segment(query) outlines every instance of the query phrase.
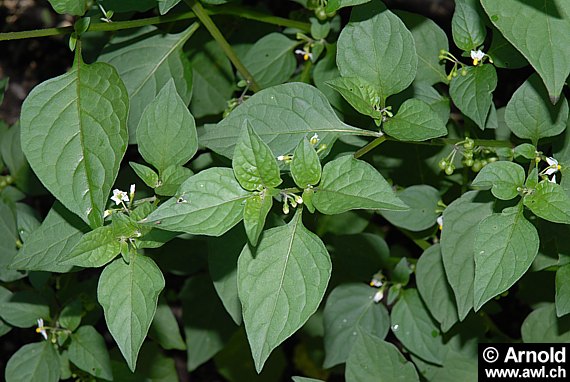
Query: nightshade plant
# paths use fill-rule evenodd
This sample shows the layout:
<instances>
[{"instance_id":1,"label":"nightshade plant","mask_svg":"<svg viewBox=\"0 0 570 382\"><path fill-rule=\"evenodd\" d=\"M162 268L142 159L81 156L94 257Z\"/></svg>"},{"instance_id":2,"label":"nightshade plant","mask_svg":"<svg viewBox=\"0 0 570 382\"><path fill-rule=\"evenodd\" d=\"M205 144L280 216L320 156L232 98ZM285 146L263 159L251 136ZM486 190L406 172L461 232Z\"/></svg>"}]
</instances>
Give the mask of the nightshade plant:
<instances>
[{"instance_id":1,"label":"nightshade plant","mask_svg":"<svg viewBox=\"0 0 570 382\"><path fill-rule=\"evenodd\" d=\"M570 139L567 132L569 107L564 88L570 72L570 2L563 0L456 0L449 37L439 25L424 16L387 8L380 0L295 0L290 20L222 0L155 0L133 1L49 0L56 12L76 16L75 27L0 34L0 41L67 33L75 58L68 72L37 85L23 103L20 122L1 131L0 234L0 336L15 330L37 332L36 342L25 344L12 355L5 368L6 381L111 380L177 380L174 360L185 349L187 370L193 372L206 362L228 381L281 380L286 369L295 371L294 381L336 380L359 381L452 381L477 379L477 343L489 341L567 342L570 306ZM44 218L26 202L51 193L56 201ZM495 95L502 77L512 84L501 95ZM86 37L98 31L103 47ZM134 11L164 15L140 19Z\"/></svg>"}]
</instances>

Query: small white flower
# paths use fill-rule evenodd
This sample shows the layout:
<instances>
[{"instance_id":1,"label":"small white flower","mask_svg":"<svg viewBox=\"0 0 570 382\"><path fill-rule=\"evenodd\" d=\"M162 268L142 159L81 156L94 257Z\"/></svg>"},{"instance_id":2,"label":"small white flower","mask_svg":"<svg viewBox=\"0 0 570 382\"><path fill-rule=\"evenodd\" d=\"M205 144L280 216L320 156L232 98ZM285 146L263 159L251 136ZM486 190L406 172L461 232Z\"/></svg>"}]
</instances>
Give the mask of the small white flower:
<instances>
[{"instance_id":1,"label":"small white flower","mask_svg":"<svg viewBox=\"0 0 570 382\"><path fill-rule=\"evenodd\" d=\"M552 157L547 157L546 160L549 166L544 173L545 174L549 176L559 171L561 168L558 161Z\"/></svg>"},{"instance_id":2,"label":"small white flower","mask_svg":"<svg viewBox=\"0 0 570 382\"><path fill-rule=\"evenodd\" d=\"M320 140L318 135L316 132L310 139L309 141L313 146L317 144Z\"/></svg>"},{"instance_id":3,"label":"small white flower","mask_svg":"<svg viewBox=\"0 0 570 382\"><path fill-rule=\"evenodd\" d=\"M376 303L378 303L383 299L384 295L384 291L381 289L374 294L373 301Z\"/></svg>"},{"instance_id":4,"label":"small white flower","mask_svg":"<svg viewBox=\"0 0 570 382\"><path fill-rule=\"evenodd\" d=\"M104 219L112 214L112 211L110 210L105 210L104 213Z\"/></svg>"},{"instance_id":5,"label":"small white flower","mask_svg":"<svg viewBox=\"0 0 570 382\"><path fill-rule=\"evenodd\" d=\"M40 318L37 320L37 324L36 333L40 333L44 338L46 340L48 340L48 335L46 330L44 326L44 322L42 318Z\"/></svg>"},{"instance_id":6,"label":"small white flower","mask_svg":"<svg viewBox=\"0 0 570 382\"><path fill-rule=\"evenodd\" d=\"M471 57L473 61L473 65L477 66L480 61L481 63L486 54L483 51L479 50L475 51L476 50L472 50L470 53Z\"/></svg>"},{"instance_id":7,"label":"small white flower","mask_svg":"<svg viewBox=\"0 0 570 382\"><path fill-rule=\"evenodd\" d=\"M382 281L376 278L374 278L370 281L369 285L375 287L381 287L383 285Z\"/></svg>"},{"instance_id":8,"label":"small white flower","mask_svg":"<svg viewBox=\"0 0 570 382\"><path fill-rule=\"evenodd\" d=\"M130 195L134 195L135 193L135 186L136 188L135 184L131 184L130 187L129 195L130 193Z\"/></svg>"},{"instance_id":9,"label":"small white flower","mask_svg":"<svg viewBox=\"0 0 570 382\"><path fill-rule=\"evenodd\" d=\"M285 160L285 156L283 155L281 155L277 157L278 162L279 161L283 161Z\"/></svg>"},{"instance_id":10,"label":"small white flower","mask_svg":"<svg viewBox=\"0 0 570 382\"><path fill-rule=\"evenodd\" d=\"M114 189L113 191L113 195L110 199L116 203L116 205L118 205L125 202L129 202L129 197L126 192L122 191L118 189Z\"/></svg>"},{"instance_id":11,"label":"small white flower","mask_svg":"<svg viewBox=\"0 0 570 382\"><path fill-rule=\"evenodd\" d=\"M298 55L302 55L304 60L307 61L313 57L311 53L305 50L300 49L296 49L294 53Z\"/></svg>"},{"instance_id":12,"label":"small white flower","mask_svg":"<svg viewBox=\"0 0 570 382\"><path fill-rule=\"evenodd\" d=\"M443 224L443 217L441 214L436 220L437 223L440 230L442 230Z\"/></svg>"}]
</instances>

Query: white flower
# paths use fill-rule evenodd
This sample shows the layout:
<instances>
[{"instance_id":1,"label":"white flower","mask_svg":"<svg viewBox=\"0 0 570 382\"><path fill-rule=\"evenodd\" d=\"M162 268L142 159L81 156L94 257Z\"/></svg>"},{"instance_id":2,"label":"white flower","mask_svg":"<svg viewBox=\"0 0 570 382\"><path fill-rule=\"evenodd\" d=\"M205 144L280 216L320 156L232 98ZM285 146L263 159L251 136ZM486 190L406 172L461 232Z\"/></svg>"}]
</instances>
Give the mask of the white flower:
<instances>
[{"instance_id":1,"label":"white flower","mask_svg":"<svg viewBox=\"0 0 570 382\"><path fill-rule=\"evenodd\" d=\"M382 281L376 278L374 278L370 281L369 285L375 287L381 287L383 285Z\"/></svg>"},{"instance_id":2,"label":"white flower","mask_svg":"<svg viewBox=\"0 0 570 382\"><path fill-rule=\"evenodd\" d=\"M471 57L473 61L473 65L477 66L480 61L481 63L486 54L480 50L474 51L476 50L472 50L470 53Z\"/></svg>"},{"instance_id":3,"label":"white flower","mask_svg":"<svg viewBox=\"0 0 570 382\"><path fill-rule=\"evenodd\" d=\"M307 61L313 57L311 53L305 50L300 49L296 49L294 53L300 55L302 55L304 60Z\"/></svg>"},{"instance_id":4,"label":"white flower","mask_svg":"<svg viewBox=\"0 0 570 382\"><path fill-rule=\"evenodd\" d=\"M549 180L549 182L554 183L556 183L556 174L553 174L552 178L547 179Z\"/></svg>"},{"instance_id":5,"label":"white flower","mask_svg":"<svg viewBox=\"0 0 570 382\"><path fill-rule=\"evenodd\" d=\"M375 294L373 298L373 300L375 303L379 303L383 298L384 297L384 293L383 289L379 289Z\"/></svg>"},{"instance_id":6,"label":"white flower","mask_svg":"<svg viewBox=\"0 0 570 382\"><path fill-rule=\"evenodd\" d=\"M118 205L125 202L129 202L129 197L126 192L122 191L118 189L114 189L113 191L113 195L110 199L116 203L116 205Z\"/></svg>"},{"instance_id":7,"label":"white flower","mask_svg":"<svg viewBox=\"0 0 570 382\"><path fill-rule=\"evenodd\" d=\"M283 161L285 160L285 156L283 155L281 155L277 157L278 162L279 161Z\"/></svg>"},{"instance_id":8,"label":"white flower","mask_svg":"<svg viewBox=\"0 0 570 382\"><path fill-rule=\"evenodd\" d=\"M544 173L549 176L559 171L561 168L558 161L552 157L547 157L546 160L549 166Z\"/></svg>"},{"instance_id":9,"label":"white flower","mask_svg":"<svg viewBox=\"0 0 570 382\"><path fill-rule=\"evenodd\" d=\"M320 140L318 135L316 132L310 139L309 141L313 146L317 144Z\"/></svg>"},{"instance_id":10,"label":"white flower","mask_svg":"<svg viewBox=\"0 0 570 382\"><path fill-rule=\"evenodd\" d=\"M104 213L104 219L112 214L112 210L105 210Z\"/></svg>"},{"instance_id":11,"label":"white flower","mask_svg":"<svg viewBox=\"0 0 570 382\"><path fill-rule=\"evenodd\" d=\"M441 214L436 220L437 223L440 230L442 230L443 224L443 217Z\"/></svg>"},{"instance_id":12,"label":"white flower","mask_svg":"<svg viewBox=\"0 0 570 382\"><path fill-rule=\"evenodd\" d=\"M41 334L44 338L46 340L48 340L48 335L46 330L44 326L44 322L42 318L39 318L37 321L37 325L36 332Z\"/></svg>"},{"instance_id":13,"label":"white flower","mask_svg":"<svg viewBox=\"0 0 570 382\"><path fill-rule=\"evenodd\" d=\"M130 187L129 195L132 196L135 194L135 184L131 184Z\"/></svg>"}]
</instances>

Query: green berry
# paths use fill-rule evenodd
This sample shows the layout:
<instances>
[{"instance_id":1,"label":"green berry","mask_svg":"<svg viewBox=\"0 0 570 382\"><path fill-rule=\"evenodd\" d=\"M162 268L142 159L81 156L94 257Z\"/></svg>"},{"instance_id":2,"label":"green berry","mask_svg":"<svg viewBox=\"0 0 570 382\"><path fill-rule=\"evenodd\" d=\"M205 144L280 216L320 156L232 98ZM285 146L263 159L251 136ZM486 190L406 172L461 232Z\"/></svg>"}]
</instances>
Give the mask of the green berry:
<instances>
[{"instance_id":1,"label":"green berry","mask_svg":"<svg viewBox=\"0 0 570 382\"><path fill-rule=\"evenodd\" d=\"M445 173L448 175L452 175L454 171L455 167L451 164L449 165L445 168Z\"/></svg>"},{"instance_id":2,"label":"green berry","mask_svg":"<svg viewBox=\"0 0 570 382\"><path fill-rule=\"evenodd\" d=\"M471 167L474 172L479 172L481 170L482 166L481 161L476 159Z\"/></svg>"},{"instance_id":3,"label":"green berry","mask_svg":"<svg viewBox=\"0 0 570 382\"><path fill-rule=\"evenodd\" d=\"M467 150L472 150L474 147L474 141L471 139L469 138L468 137L463 145L463 147Z\"/></svg>"},{"instance_id":4,"label":"green berry","mask_svg":"<svg viewBox=\"0 0 570 382\"><path fill-rule=\"evenodd\" d=\"M445 170L448 165L447 161L445 160L447 159L441 159L438 164L438 165L441 170Z\"/></svg>"},{"instance_id":5,"label":"green berry","mask_svg":"<svg viewBox=\"0 0 570 382\"><path fill-rule=\"evenodd\" d=\"M322 21L327 20L327 14L324 8L322 7L320 7L315 10L315 14L318 19Z\"/></svg>"},{"instance_id":6,"label":"green berry","mask_svg":"<svg viewBox=\"0 0 570 382\"><path fill-rule=\"evenodd\" d=\"M470 167L473 166L474 162L474 160L470 158L469 159L465 159L463 162L463 163L466 167Z\"/></svg>"},{"instance_id":7,"label":"green berry","mask_svg":"<svg viewBox=\"0 0 570 382\"><path fill-rule=\"evenodd\" d=\"M463 154L463 156L467 159L472 159L473 157L473 151L468 150L470 151L465 151Z\"/></svg>"}]
</instances>

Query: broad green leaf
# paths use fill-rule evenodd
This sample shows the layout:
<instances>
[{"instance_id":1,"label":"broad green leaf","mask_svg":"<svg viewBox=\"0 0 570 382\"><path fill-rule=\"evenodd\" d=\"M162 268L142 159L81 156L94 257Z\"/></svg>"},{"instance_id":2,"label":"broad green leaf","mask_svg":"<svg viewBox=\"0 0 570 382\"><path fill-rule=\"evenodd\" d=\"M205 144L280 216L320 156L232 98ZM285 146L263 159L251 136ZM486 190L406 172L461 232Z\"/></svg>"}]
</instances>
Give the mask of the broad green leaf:
<instances>
[{"instance_id":1,"label":"broad green leaf","mask_svg":"<svg viewBox=\"0 0 570 382\"><path fill-rule=\"evenodd\" d=\"M528 61L525 58L498 30L494 30L493 33L491 45L487 54L492 58L494 66L501 68L517 69L529 65Z\"/></svg>"},{"instance_id":2,"label":"broad green leaf","mask_svg":"<svg viewBox=\"0 0 570 382\"><path fill-rule=\"evenodd\" d=\"M67 272L73 267L68 265L62 265L60 259L66 257L79 241L88 228L81 220L67 210L60 204L56 202L41 225L33 233L13 259L10 267L14 269L21 269L39 271L59 272L62 273Z\"/></svg>"},{"instance_id":3,"label":"broad green leaf","mask_svg":"<svg viewBox=\"0 0 570 382\"><path fill-rule=\"evenodd\" d=\"M300 43L290 39L280 33L271 33L258 40L248 51L243 59L243 63L260 86L264 88L280 84L287 81L294 73L296 66L296 60L292 49Z\"/></svg>"},{"instance_id":4,"label":"broad green leaf","mask_svg":"<svg viewBox=\"0 0 570 382\"><path fill-rule=\"evenodd\" d=\"M171 196L175 195L181 184L183 183L194 174L189 168L183 166L177 165L171 165L166 168L160 175L158 183L160 184L155 188L155 192L159 195L166 196Z\"/></svg>"},{"instance_id":5,"label":"broad green leaf","mask_svg":"<svg viewBox=\"0 0 570 382\"><path fill-rule=\"evenodd\" d=\"M134 32L124 32L116 35L105 49L99 59L116 67L118 72L125 84L128 93L130 105L128 120L129 142L135 143L137 127L143 111L155 98L160 90L173 78L178 93L186 106L190 103L192 92L192 70L187 59L182 51L182 47L199 26L194 23L186 30L178 34L161 34L155 27L147 27Z\"/></svg>"},{"instance_id":6,"label":"broad green leaf","mask_svg":"<svg viewBox=\"0 0 570 382\"><path fill-rule=\"evenodd\" d=\"M344 99L356 110L360 113L371 117L376 120L382 120L382 114L379 109L380 108L373 106L380 103L380 93L375 90L368 82L359 77L340 77L333 80L327 81L325 83L341 94Z\"/></svg>"},{"instance_id":7,"label":"broad green leaf","mask_svg":"<svg viewBox=\"0 0 570 382\"><path fill-rule=\"evenodd\" d=\"M443 332L447 332L459 319L453 291L448 282L446 276L439 244L435 244L424 251L417 262L415 274L418 291L433 317L440 323Z\"/></svg>"},{"instance_id":8,"label":"broad green leaf","mask_svg":"<svg viewBox=\"0 0 570 382\"><path fill-rule=\"evenodd\" d=\"M556 293L555 297L556 313L558 317L561 317L569 313L570 313L570 263L562 266L556 271Z\"/></svg>"},{"instance_id":9,"label":"broad green leaf","mask_svg":"<svg viewBox=\"0 0 570 382\"><path fill-rule=\"evenodd\" d=\"M455 10L452 19L452 34L455 45L464 51L476 50L484 42L486 35L485 23L476 10L466 1L456 1L455 6Z\"/></svg>"},{"instance_id":10,"label":"broad green leaf","mask_svg":"<svg viewBox=\"0 0 570 382\"><path fill-rule=\"evenodd\" d=\"M487 301L507 290L528 270L538 252L539 238L536 228L523 216L523 210L522 205L512 210L506 210L499 214L492 214L480 222L477 229L474 245L475 274L474 283L474 308L477 312Z\"/></svg>"},{"instance_id":11,"label":"broad green leaf","mask_svg":"<svg viewBox=\"0 0 570 382\"><path fill-rule=\"evenodd\" d=\"M442 257L448 281L454 292L459 318L462 321L473 307L473 285L475 272L474 251L474 245L478 223L491 214L493 210L493 199L481 193L472 191L464 194L453 202L443 211L443 227L441 237L441 247Z\"/></svg>"},{"instance_id":12,"label":"broad green leaf","mask_svg":"<svg viewBox=\"0 0 570 382\"><path fill-rule=\"evenodd\" d=\"M375 1L353 9L350 22L343 29L338 39L337 62L342 77L359 77L371 84L381 94L384 99L393 94L399 93L410 85L416 74L418 60L413 36L400 19L390 11L379 1Z\"/></svg>"},{"instance_id":13,"label":"broad green leaf","mask_svg":"<svg viewBox=\"0 0 570 382\"><path fill-rule=\"evenodd\" d=\"M544 180L539 183L531 194L525 196L523 200L525 206L529 208L534 214L546 220L556 223L570 224L570 197L559 184Z\"/></svg>"},{"instance_id":14,"label":"broad green leaf","mask_svg":"<svg viewBox=\"0 0 570 382\"><path fill-rule=\"evenodd\" d=\"M257 245L259 237L264 227L266 218L273 204L273 197L266 192L260 192L262 193L252 195L247 199L246 199L243 216L245 229L250 243L255 246Z\"/></svg>"},{"instance_id":15,"label":"broad green leaf","mask_svg":"<svg viewBox=\"0 0 570 382\"><path fill-rule=\"evenodd\" d=\"M300 208L288 225L266 230L254 253L247 244L238 258L238 292L242 305L245 326L257 371L260 372L272 350L298 330L317 309L324 295L331 272L331 263L328 252L320 239L304 227L301 221L302 212Z\"/></svg>"},{"instance_id":16,"label":"broad green leaf","mask_svg":"<svg viewBox=\"0 0 570 382\"><path fill-rule=\"evenodd\" d=\"M159 9L160 15L164 15L179 3L180 3L181 0L157 0Z\"/></svg>"},{"instance_id":17,"label":"broad green leaf","mask_svg":"<svg viewBox=\"0 0 570 382\"><path fill-rule=\"evenodd\" d=\"M210 278L206 275L200 275L187 280L182 289L180 296L183 306L183 318L188 360L187 367L188 371L192 371L210 359L225 346L234 332L236 327L220 302L212 285Z\"/></svg>"},{"instance_id":18,"label":"broad green leaf","mask_svg":"<svg viewBox=\"0 0 570 382\"><path fill-rule=\"evenodd\" d=\"M22 291L11 294L10 297L0 301L0 317L5 321L11 325L20 328L29 328L37 325L37 320L41 318L47 321L50 317L49 312L49 300L38 293L30 290L31 291Z\"/></svg>"},{"instance_id":19,"label":"broad green leaf","mask_svg":"<svg viewBox=\"0 0 570 382\"><path fill-rule=\"evenodd\" d=\"M228 168L212 168L203 171L191 177L182 184L174 197L168 200L146 218L145 222L167 230L215 236L219 236L228 231L242 219L243 213L243 204L250 194L241 187L235 178L232 170Z\"/></svg>"},{"instance_id":20,"label":"broad green leaf","mask_svg":"<svg viewBox=\"0 0 570 382\"><path fill-rule=\"evenodd\" d=\"M314 40L318 40L325 39L329 34L331 30L331 24L328 20L322 21L314 17L309 18L311 26L311 35ZM315 62L318 57L316 57L315 50L316 45L315 45L312 52L313 54L312 61Z\"/></svg>"},{"instance_id":21,"label":"broad green leaf","mask_svg":"<svg viewBox=\"0 0 570 382\"><path fill-rule=\"evenodd\" d=\"M519 157L521 156L527 159L534 159L537 155L537 148L533 145L528 143L524 143L519 145L518 145L513 149L513 153L515 157Z\"/></svg>"},{"instance_id":22,"label":"broad green leaf","mask_svg":"<svg viewBox=\"0 0 570 382\"><path fill-rule=\"evenodd\" d=\"M241 134L235 149L233 157L232 165L234 172L236 178L243 188L250 191L261 190L267 188L273 188L281 184L280 171L275 157L268 146L256 133L253 129L250 123L246 120L243 125Z\"/></svg>"},{"instance_id":23,"label":"broad green leaf","mask_svg":"<svg viewBox=\"0 0 570 382\"><path fill-rule=\"evenodd\" d=\"M546 88L537 75L532 75L525 83L518 88L507 105L505 112L505 121L510 130L517 136L524 139L529 139L536 145L539 139L558 135L565 129L568 118L569 110L568 103L565 96L554 105L548 101Z\"/></svg>"},{"instance_id":24,"label":"broad green leaf","mask_svg":"<svg viewBox=\"0 0 570 382\"><path fill-rule=\"evenodd\" d=\"M368 2L371 0L329 0L327 4L325 9L327 13L332 13L342 8L352 6L363 4Z\"/></svg>"},{"instance_id":25,"label":"broad green leaf","mask_svg":"<svg viewBox=\"0 0 570 382\"><path fill-rule=\"evenodd\" d=\"M313 201L315 208L325 214L338 214L353 209L375 209L406 210L407 206L395 195L388 183L376 169L367 163L347 155L334 160L326 164L323 169L321 182L315 190Z\"/></svg>"},{"instance_id":26,"label":"broad green leaf","mask_svg":"<svg viewBox=\"0 0 570 382\"><path fill-rule=\"evenodd\" d=\"M313 146L307 139L303 139L296 148L293 154L293 158L290 164L290 170L294 181L300 188L305 189L311 186L318 184L321 178L322 170L320 160Z\"/></svg>"},{"instance_id":27,"label":"broad green leaf","mask_svg":"<svg viewBox=\"0 0 570 382\"><path fill-rule=\"evenodd\" d=\"M416 289L407 289L402 292L400 298L391 311L391 327L392 331L405 348L414 354L428 362L441 365L443 361L445 352L441 335L437 326L427 310Z\"/></svg>"},{"instance_id":28,"label":"broad green leaf","mask_svg":"<svg viewBox=\"0 0 570 382\"><path fill-rule=\"evenodd\" d=\"M347 382L375 381L380 382L391 382L395 381L406 382L420 381L413 364L407 361L397 348L392 344L374 336L364 333L360 333L357 337L346 364L345 376Z\"/></svg>"},{"instance_id":29,"label":"broad green leaf","mask_svg":"<svg viewBox=\"0 0 570 382\"><path fill-rule=\"evenodd\" d=\"M89 6L89 0L49 0L50 3L55 11L60 14L68 14L76 16L80 16L84 15Z\"/></svg>"},{"instance_id":30,"label":"broad green leaf","mask_svg":"<svg viewBox=\"0 0 570 382\"><path fill-rule=\"evenodd\" d=\"M499 199L504 200L509 200L519 196L519 190L523 187L525 180L525 171L522 166L512 162L504 161L498 161L489 164L482 168L472 183L472 187L486 189L490 188L493 195Z\"/></svg>"},{"instance_id":31,"label":"broad green leaf","mask_svg":"<svg viewBox=\"0 0 570 382\"><path fill-rule=\"evenodd\" d=\"M53 345L48 341L43 341L25 345L18 349L7 362L5 373L6 382L58 382L60 379L60 363L59 356Z\"/></svg>"},{"instance_id":32,"label":"broad green leaf","mask_svg":"<svg viewBox=\"0 0 570 382\"><path fill-rule=\"evenodd\" d=\"M108 225L96 229L83 235L73 249L65 256L59 258L59 264L64 265L70 265L84 267L100 267L106 264L115 258L121 252L121 243L115 234L112 226Z\"/></svg>"},{"instance_id":33,"label":"broad green leaf","mask_svg":"<svg viewBox=\"0 0 570 382\"><path fill-rule=\"evenodd\" d=\"M26 204L20 203L15 204L16 209L17 225L18 229L18 233L20 237L21 241L25 242L31 239L32 232L36 230L41 224L38 219L38 215L36 211L30 206Z\"/></svg>"},{"instance_id":34,"label":"broad green leaf","mask_svg":"<svg viewBox=\"0 0 570 382\"><path fill-rule=\"evenodd\" d=\"M377 137L380 133L360 129L347 125L340 121L325 97L319 90L312 86L302 83L288 83L269 88L258 92L237 108L227 117L216 125L205 126L199 139L200 143L216 152L229 158L233 156L236 144L242 132L244 120L248 120L257 134L269 147L275 156L284 155L292 153L303 138L312 136L317 132L321 144L326 144L329 149L340 135L361 135Z\"/></svg>"},{"instance_id":35,"label":"broad green leaf","mask_svg":"<svg viewBox=\"0 0 570 382\"><path fill-rule=\"evenodd\" d=\"M106 63L97 63L87 66L78 55L74 65L68 73L51 79L34 88L23 104L21 113L22 147L32 168L47 189L70 210L79 216L93 228L103 225L103 212L109 193L117 175L121 160L126 150L128 138L126 124L128 109L128 98L126 89L114 68Z\"/></svg>"},{"instance_id":36,"label":"broad green leaf","mask_svg":"<svg viewBox=\"0 0 570 382\"><path fill-rule=\"evenodd\" d=\"M18 230L15 210L12 205L0 199L0 239L3 244L0 248L0 281L9 282L17 280L25 276L25 273L19 272L15 270L8 269L14 257L18 254L17 243L19 239L18 234Z\"/></svg>"},{"instance_id":37,"label":"broad green leaf","mask_svg":"<svg viewBox=\"0 0 570 382\"><path fill-rule=\"evenodd\" d=\"M212 40L205 43L200 49L196 49L189 58L193 69L193 97L190 105L190 109L195 118L200 118L209 115L214 115L222 113L227 107L227 101L230 100L235 89L235 76L230 62L216 41Z\"/></svg>"},{"instance_id":38,"label":"broad green leaf","mask_svg":"<svg viewBox=\"0 0 570 382\"><path fill-rule=\"evenodd\" d=\"M478 382L478 367L477 356L465 354L450 349L443 363L442 367L437 366L427 363L412 355L412 359L417 369L427 381L434 382L455 382L459 381L468 382Z\"/></svg>"},{"instance_id":39,"label":"broad green leaf","mask_svg":"<svg viewBox=\"0 0 570 382\"><path fill-rule=\"evenodd\" d=\"M385 338L390 328L390 321L388 311L382 303L376 303L373 299L378 289L370 287L364 284L342 284L333 290L327 299L324 311L324 324L325 330L324 341L325 353L324 368L330 368L338 364L346 362L352 352L359 333L365 333L381 340Z\"/></svg>"},{"instance_id":40,"label":"broad green leaf","mask_svg":"<svg viewBox=\"0 0 570 382\"><path fill-rule=\"evenodd\" d=\"M97 331L93 326L82 326L76 332L71 334L71 342L68 351L69 360L76 366L81 369L96 377L108 380L113 380L113 376L111 368L111 363L104 338Z\"/></svg>"},{"instance_id":41,"label":"broad green leaf","mask_svg":"<svg viewBox=\"0 0 570 382\"><path fill-rule=\"evenodd\" d=\"M492 93L495 89L497 85L497 76L495 68L489 64L466 68L466 75L459 75L451 81L449 91L451 98L455 104L464 114L475 122L481 129L485 128L488 114L489 114L492 102Z\"/></svg>"},{"instance_id":42,"label":"broad green leaf","mask_svg":"<svg viewBox=\"0 0 570 382\"><path fill-rule=\"evenodd\" d=\"M166 168L172 165L183 165L193 157L198 148L197 134L194 119L188 110L187 105L178 95L175 85L174 80L170 80L160 91L154 100L144 109L137 128L136 137L139 151L146 162L150 163L162 173Z\"/></svg>"},{"instance_id":43,"label":"broad green leaf","mask_svg":"<svg viewBox=\"0 0 570 382\"><path fill-rule=\"evenodd\" d=\"M313 75L313 80L315 85L326 97L335 110L341 111L344 114L349 114L353 111L350 106L337 91L333 90L326 82L330 80L334 80L340 76L336 63L336 43L334 44L328 44L327 47L325 56L321 59L319 59L314 68Z\"/></svg>"},{"instance_id":44,"label":"broad green leaf","mask_svg":"<svg viewBox=\"0 0 570 382\"><path fill-rule=\"evenodd\" d=\"M397 139L405 141L422 141L442 136L447 134L447 129L445 124L435 111L425 102L418 99L412 98L403 103L395 116L389 119L383 125L384 131L389 135Z\"/></svg>"},{"instance_id":45,"label":"broad green leaf","mask_svg":"<svg viewBox=\"0 0 570 382\"><path fill-rule=\"evenodd\" d=\"M134 162L129 162L129 164L138 177L148 186L154 189L159 185L159 177L157 173L152 169L148 167L138 163Z\"/></svg>"},{"instance_id":46,"label":"broad green leaf","mask_svg":"<svg viewBox=\"0 0 570 382\"><path fill-rule=\"evenodd\" d=\"M492 0L481 0L481 4L492 22L510 43L518 49L539 74L547 87L549 96L552 103L556 103L560 95L563 86L570 72L570 47L561 36L570 36L570 3L565 0L557 0L537 2L513 0L504 0L499 2Z\"/></svg>"},{"instance_id":47,"label":"broad green leaf","mask_svg":"<svg viewBox=\"0 0 570 382\"><path fill-rule=\"evenodd\" d=\"M400 11L395 11L396 15L400 17L413 36L418 57L417 73L413 83L421 83L431 85L441 82L448 83L447 74L445 71L445 64L439 59L440 49L449 50L449 45L446 33L432 20L417 14Z\"/></svg>"},{"instance_id":48,"label":"broad green leaf","mask_svg":"<svg viewBox=\"0 0 570 382\"><path fill-rule=\"evenodd\" d=\"M429 228L436 224L436 220L440 214L436 212L438 202L441 199L438 190L430 186L424 185L415 185L407 188L396 193L397 197L403 201L410 209L406 211L382 211L381 214L391 223L396 226L413 231L421 231Z\"/></svg>"},{"instance_id":49,"label":"broad green leaf","mask_svg":"<svg viewBox=\"0 0 570 382\"><path fill-rule=\"evenodd\" d=\"M175 316L167 302L161 298L158 304L157 309L148 333L149 336L157 341L163 349L167 349L186 350L186 346L184 341L181 336L177 321Z\"/></svg>"},{"instance_id":50,"label":"broad green leaf","mask_svg":"<svg viewBox=\"0 0 570 382\"><path fill-rule=\"evenodd\" d=\"M546 303L529 314L524 321L521 328L522 339L524 343L568 343L570 340L570 316L557 318L555 304L551 303Z\"/></svg>"},{"instance_id":51,"label":"broad green leaf","mask_svg":"<svg viewBox=\"0 0 570 382\"><path fill-rule=\"evenodd\" d=\"M26 158L23 151L21 141L22 140L20 123L16 123L0 135L0 153L4 162L10 174L14 179L14 184L28 195L36 195L46 193L38 180L34 175Z\"/></svg>"},{"instance_id":52,"label":"broad green leaf","mask_svg":"<svg viewBox=\"0 0 570 382\"><path fill-rule=\"evenodd\" d=\"M64 328L69 329L70 331L74 331L80 326L83 311L83 307L82 303L78 300L74 300L65 306L61 311L58 321L59 325Z\"/></svg>"},{"instance_id":53,"label":"broad green leaf","mask_svg":"<svg viewBox=\"0 0 570 382\"><path fill-rule=\"evenodd\" d=\"M99 279L97 294L99 302L103 308L107 326L131 370L135 370L138 354L153 319L157 306L158 296L164 287L165 283L162 273L154 261L147 257L137 254L132 257L128 265L120 257L105 267Z\"/></svg>"}]
</instances>

